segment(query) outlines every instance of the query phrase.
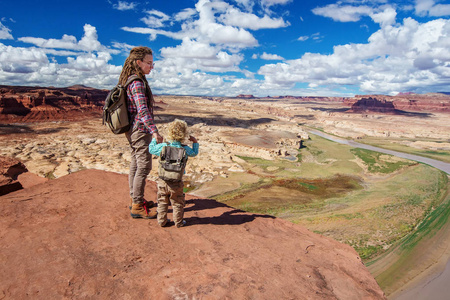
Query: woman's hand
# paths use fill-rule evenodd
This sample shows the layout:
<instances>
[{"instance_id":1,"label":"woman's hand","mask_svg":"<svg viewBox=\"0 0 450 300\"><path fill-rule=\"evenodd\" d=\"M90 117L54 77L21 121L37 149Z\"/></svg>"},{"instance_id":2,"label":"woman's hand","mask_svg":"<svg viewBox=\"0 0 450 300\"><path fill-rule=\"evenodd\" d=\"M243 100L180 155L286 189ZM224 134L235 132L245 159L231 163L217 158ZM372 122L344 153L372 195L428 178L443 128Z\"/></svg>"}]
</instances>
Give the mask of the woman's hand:
<instances>
[{"instance_id":1,"label":"woman's hand","mask_svg":"<svg viewBox=\"0 0 450 300\"><path fill-rule=\"evenodd\" d=\"M198 143L196 138L192 136L189 136L189 140L193 142L194 143Z\"/></svg>"}]
</instances>

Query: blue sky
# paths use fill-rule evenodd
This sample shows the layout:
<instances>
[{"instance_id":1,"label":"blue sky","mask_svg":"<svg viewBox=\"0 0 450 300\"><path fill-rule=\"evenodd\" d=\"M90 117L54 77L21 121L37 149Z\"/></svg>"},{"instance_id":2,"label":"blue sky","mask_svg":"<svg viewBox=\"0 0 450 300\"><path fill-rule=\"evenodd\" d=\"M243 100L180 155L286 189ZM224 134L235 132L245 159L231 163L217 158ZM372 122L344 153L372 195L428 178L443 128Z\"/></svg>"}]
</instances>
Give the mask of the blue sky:
<instances>
[{"instance_id":1,"label":"blue sky","mask_svg":"<svg viewBox=\"0 0 450 300\"><path fill-rule=\"evenodd\" d=\"M0 0L0 85L17 85L65 87L78 84L99 88L109 89L116 84L124 61L132 47L142 45L152 48L154 52L155 68L148 78L155 94L234 96L241 94L260 96L294 95L299 96L352 96L356 94L396 94L400 92L450 92L450 3L442 0L358 0L324 1L302 0L179 0L145 1L87 0L69 1L62 0L22 1Z\"/></svg>"}]
</instances>

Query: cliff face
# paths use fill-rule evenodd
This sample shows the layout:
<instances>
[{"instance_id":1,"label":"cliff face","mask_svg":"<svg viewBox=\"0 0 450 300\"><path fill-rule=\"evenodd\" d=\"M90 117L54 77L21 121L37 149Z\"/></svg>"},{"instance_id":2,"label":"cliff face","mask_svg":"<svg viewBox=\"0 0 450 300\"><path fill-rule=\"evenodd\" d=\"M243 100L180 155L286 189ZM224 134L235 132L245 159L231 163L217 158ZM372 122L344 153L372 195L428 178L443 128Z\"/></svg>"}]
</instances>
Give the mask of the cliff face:
<instances>
[{"instance_id":1,"label":"cliff face","mask_svg":"<svg viewBox=\"0 0 450 300\"><path fill-rule=\"evenodd\" d=\"M396 96L374 95L356 96L352 98L345 98L344 103L352 107L352 111L361 111L365 109L367 111L384 112L393 113L394 110L410 111L421 112L419 111L430 112L450 112L450 95L439 93L430 93L428 94L401 94Z\"/></svg>"},{"instance_id":2,"label":"cliff face","mask_svg":"<svg viewBox=\"0 0 450 300\"><path fill-rule=\"evenodd\" d=\"M94 115L100 115L104 102L106 96L108 92L107 90L101 90L80 86L76 86L65 88L50 88L15 86L0 86L0 122L21 122L47 120L74 120Z\"/></svg>"},{"instance_id":3,"label":"cliff face","mask_svg":"<svg viewBox=\"0 0 450 300\"><path fill-rule=\"evenodd\" d=\"M351 111L354 112L369 112L388 113L390 114L395 113L395 107L393 103L393 102L385 100L386 99L378 99L370 97L366 98L363 98L357 101L351 105Z\"/></svg>"},{"instance_id":4,"label":"cliff face","mask_svg":"<svg viewBox=\"0 0 450 300\"><path fill-rule=\"evenodd\" d=\"M270 216L246 213L209 199L194 199L188 196L185 215L188 226L180 228L170 227L160 228L154 220L134 220L129 215L129 201L127 175L94 170L85 170L8 194L0 197L0 226L2 267L0 271L0 295L8 299L22 299L28 297L37 299L73 298L126 299L358 299L385 299L384 294L352 248L325 237L314 234L302 227ZM155 201L156 189L154 182L147 182L146 199Z\"/></svg>"}]
</instances>

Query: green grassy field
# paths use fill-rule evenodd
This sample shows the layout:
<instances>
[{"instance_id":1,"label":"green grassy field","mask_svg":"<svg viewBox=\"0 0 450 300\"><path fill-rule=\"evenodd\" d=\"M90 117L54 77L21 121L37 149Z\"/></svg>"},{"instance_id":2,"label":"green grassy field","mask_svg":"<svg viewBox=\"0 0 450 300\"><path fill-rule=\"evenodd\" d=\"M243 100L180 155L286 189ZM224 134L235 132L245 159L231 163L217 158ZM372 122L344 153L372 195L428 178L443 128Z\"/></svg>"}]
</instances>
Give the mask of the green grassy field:
<instances>
[{"instance_id":1,"label":"green grassy field","mask_svg":"<svg viewBox=\"0 0 450 300\"><path fill-rule=\"evenodd\" d=\"M365 263L374 274L377 281L385 293L389 294L395 291L404 284L412 277L427 269L436 262L448 246L448 237L450 230L450 226L448 222L450 215L450 193L449 195L450 184L447 176L443 176L443 179L438 182L442 187L439 195L436 195L436 199L440 199L430 209L422 221L418 223L415 229L394 244L392 248L371 260Z\"/></svg>"},{"instance_id":2,"label":"green grassy field","mask_svg":"<svg viewBox=\"0 0 450 300\"><path fill-rule=\"evenodd\" d=\"M216 199L234 207L251 212L269 214L301 224L313 231L333 238L350 245L356 249L363 260L367 261L385 252L402 239L417 231L417 226L433 214L442 215L437 208L441 204L442 196L448 190L448 177L442 172L426 165L376 152L353 148L330 141L311 134L311 139L304 143L305 147L298 152L302 161L293 162L285 160L268 161L259 158L241 157L247 162L243 165L247 172L259 176L259 181L249 184L243 184L239 188L216 197ZM414 242L405 243L405 247L414 247Z\"/></svg>"}]
</instances>

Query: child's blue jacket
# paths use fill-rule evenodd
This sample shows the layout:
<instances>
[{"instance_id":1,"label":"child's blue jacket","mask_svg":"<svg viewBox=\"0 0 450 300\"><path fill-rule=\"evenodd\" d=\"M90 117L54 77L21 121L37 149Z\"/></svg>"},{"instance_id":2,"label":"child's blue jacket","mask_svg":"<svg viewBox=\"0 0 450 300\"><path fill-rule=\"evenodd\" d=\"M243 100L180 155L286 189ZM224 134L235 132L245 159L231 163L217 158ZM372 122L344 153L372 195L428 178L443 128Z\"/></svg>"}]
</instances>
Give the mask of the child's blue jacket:
<instances>
[{"instance_id":1,"label":"child's blue jacket","mask_svg":"<svg viewBox=\"0 0 450 300\"><path fill-rule=\"evenodd\" d=\"M193 157L197 155L199 150L199 143L193 143L193 144L192 148L186 145L182 145L179 141L173 141L169 143L161 143L157 144L157 142L155 138L154 137L149 145L149 150L150 154L155 155L159 157L163 147L168 145L171 146L178 148L182 148L182 147L186 150L186 154L190 157Z\"/></svg>"}]
</instances>

